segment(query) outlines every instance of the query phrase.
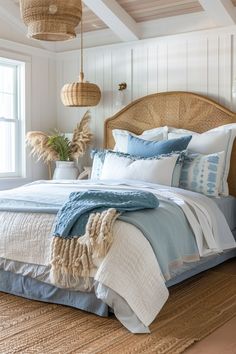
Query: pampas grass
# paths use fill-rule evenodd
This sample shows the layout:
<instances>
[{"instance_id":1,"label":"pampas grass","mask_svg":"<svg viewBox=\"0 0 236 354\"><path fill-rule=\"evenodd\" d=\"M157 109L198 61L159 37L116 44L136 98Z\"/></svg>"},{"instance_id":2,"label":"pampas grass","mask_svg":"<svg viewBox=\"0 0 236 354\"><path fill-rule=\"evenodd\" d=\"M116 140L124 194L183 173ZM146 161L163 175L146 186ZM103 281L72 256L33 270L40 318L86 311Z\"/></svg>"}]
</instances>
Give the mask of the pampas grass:
<instances>
[{"instance_id":1,"label":"pampas grass","mask_svg":"<svg viewBox=\"0 0 236 354\"><path fill-rule=\"evenodd\" d=\"M73 137L71 143L71 153L75 159L78 158L83 155L86 150L88 145L91 141L92 139L92 135L90 132L89 128L90 114L88 110L83 117L81 121L74 130L73 135Z\"/></svg>"},{"instance_id":2,"label":"pampas grass","mask_svg":"<svg viewBox=\"0 0 236 354\"><path fill-rule=\"evenodd\" d=\"M65 137L65 135L57 131L54 135L47 135L46 133L39 131L32 131L27 133L26 138L27 145L31 147L31 153L39 159L47 163L53 161L69 161L77 159L83 155L86 151L88 146L91 142L92 138L89 128L89 123L91 116L88 110L83 117L81 121L74 130L73 135L72 141Z\"/></svg>"}]
</instances>

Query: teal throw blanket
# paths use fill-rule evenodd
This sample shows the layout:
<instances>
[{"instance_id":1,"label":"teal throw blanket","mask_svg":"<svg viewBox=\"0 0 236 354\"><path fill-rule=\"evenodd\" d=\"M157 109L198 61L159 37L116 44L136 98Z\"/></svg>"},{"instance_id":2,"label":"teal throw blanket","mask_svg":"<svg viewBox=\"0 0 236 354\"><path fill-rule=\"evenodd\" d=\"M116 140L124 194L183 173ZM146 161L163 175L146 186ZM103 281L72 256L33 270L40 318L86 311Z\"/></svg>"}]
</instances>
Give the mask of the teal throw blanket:
<instances>
[{"instance_id":1,"label":"teal throw blanket","mask_svg":"<svg viewBox=\"0 0 236 354\"><path fill-rule=\"evenodd\" d=\"M66 238L70 238L74 236L83 235L85 231L85 229L90 213L101 212L107 209L112 208L116 209L120 213L140 210L145 209L153 209L158 208L159 202L156 196L150 192L136 191L109 191L90 190L82 192L72 192L69 197L69 200L62 206L57 215L57 220L54 232L55 236Z\"/></svg>"}]
</instances>

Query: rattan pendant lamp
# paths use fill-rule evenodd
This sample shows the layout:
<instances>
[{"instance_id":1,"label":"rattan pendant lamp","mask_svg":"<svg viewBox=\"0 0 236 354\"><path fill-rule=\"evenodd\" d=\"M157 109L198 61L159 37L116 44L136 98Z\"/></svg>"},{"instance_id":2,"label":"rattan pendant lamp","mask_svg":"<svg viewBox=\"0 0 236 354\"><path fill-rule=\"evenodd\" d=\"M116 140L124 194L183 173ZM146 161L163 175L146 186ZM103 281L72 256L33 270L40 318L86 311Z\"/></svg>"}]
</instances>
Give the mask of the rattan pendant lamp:
<instances>
[{"instance_id":1,"label":"rattan pendant lamp","mask_svg":"<svg viewBox=\"0 0 236 354\"><path fill-rule=\"evenodd\" d=\"M75 28L79 25L82 15L82 7L81 0L20 0L20 4L21 16L28 29L27 37L47 41L61 41L71 39L76 37Z\"/></svg>"},{"instance_id":2,"label":"rattan pendant lamp","mask_svg":"<svg viewBox=\"0 0 236 354\"><path fill-rule=\"evenodd\" d=\"M101 98L101 92L99 87L95 84L84 81L83 62L83 20L81 17L81 66L80 70L79 81L77 82L66 84L63 87L61 91L61 98L62 102L65 106L72 107L83 107L96 106L99 102Z\"/></svg>"}]
</instances>

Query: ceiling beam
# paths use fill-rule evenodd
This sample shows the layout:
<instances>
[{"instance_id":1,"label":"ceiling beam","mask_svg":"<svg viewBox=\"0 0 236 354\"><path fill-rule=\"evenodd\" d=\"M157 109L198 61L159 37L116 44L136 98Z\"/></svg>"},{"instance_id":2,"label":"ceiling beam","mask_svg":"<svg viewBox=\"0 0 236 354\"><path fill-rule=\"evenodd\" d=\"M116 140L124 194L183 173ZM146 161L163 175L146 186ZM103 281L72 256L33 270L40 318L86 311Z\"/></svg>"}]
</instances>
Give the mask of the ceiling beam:
<instances>
[{"instance_id":1,"label":"ceiling beam","mask_svg":"<svg viewBox=\"0 0 236 354\"><path fill-rule=\"evenodd\" d=\"M204 11L176 16L143 22L138 23L138 26L140 35L140 39L148 39L152 38L151 41L155 41L155 38L163 36L163 40L166 40L165 36L173 36L177 35L179 39L181 34L184 35L194 31L199 37L200 33L195 31L214 29L217 27ZM120 43L119 38L108 28L106 29L90 31L84 34L84 47L88 48ZM62 55L68 55L62 52L70 53L74 50L78 50L80 47L80 40L79 37L74 41L56 42L56 51ZM127 44L132 46L132 42L127 42Z\"/></svg>"},{"instance_id":2,"label":"ceiling beam","mask_svg":"<svg viewBox=\"0 0 236 354\"><path fill-rule=\"evenodd\" d=\"M134 20L115 0L83 0L84 4L88 7L122 40L125 41L139 40L139 32L137 23Z\"/></svg>"},{"instance_id":3,"label":"ceiling beam","mask_svg":"<svg viewBox=\"0 0 236 354\"><path fill-rule=\"evenodd\" d=\"M236 21L236 15L235 8L231 0L199 0L199 1L203 8L207 13L208 15L214 22L217 26L224 26L235 25Z\"/></svg>"}]
</instances>

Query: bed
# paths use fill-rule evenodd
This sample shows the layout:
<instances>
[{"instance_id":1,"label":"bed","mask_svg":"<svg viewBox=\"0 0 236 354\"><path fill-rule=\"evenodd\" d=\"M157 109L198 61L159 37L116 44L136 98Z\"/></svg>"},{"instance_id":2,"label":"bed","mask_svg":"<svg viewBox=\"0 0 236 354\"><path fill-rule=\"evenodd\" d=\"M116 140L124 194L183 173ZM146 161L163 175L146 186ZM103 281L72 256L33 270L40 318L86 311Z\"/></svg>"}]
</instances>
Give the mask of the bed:
<instances>
[{"instance_id":1,"label":"bed","mask_svg":"<svg viewBox=\"0 0 236 354\"><path fill-rule=\"evenodd\" d=\"M233 144L228 181L230 197L209 198L196 193L174 188L168 189L147 183L120 181L39 181L27 186L1 193L0 214L0 291L38 300L63 304L95 313L101 316L107 316L112 310L125 327L134 333L149 333L148 327L167 299L169 287L236 256L236 244L232 235L236 238L236 142ZM164 273L148 241L134 224L127 224L125 217L115 222L113 243L107 255L98 263L97 268L89 274L90 285L85 287L83 280L74 286L55 286L50 276L50 256L51 235L55 221L55 214L72 191L97 190L144 190L158 195L163 211L167 204L174 214L179 212L183 203L190 203L193 209L196 203L208 212L217 230L218 243L220 247L213 252L200 257L198 252L192 252L191 257L184 259L178 264L173 262L170 272ZM236 123L235 114L207 98L192 93L178 92L169 92L150 95L133 102L105 122L104 147L108 149L114 149L113 129L124 129L139 135L146 130L166 125L189 130L201 133L222 125ZM178 199L174 206L172 199Z\"/></svg>"}]
</instances>

